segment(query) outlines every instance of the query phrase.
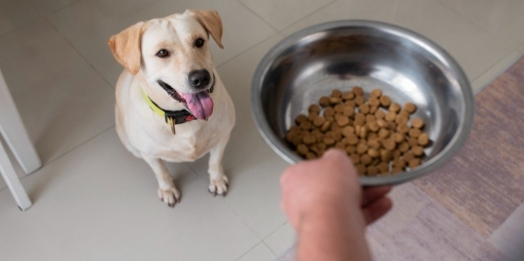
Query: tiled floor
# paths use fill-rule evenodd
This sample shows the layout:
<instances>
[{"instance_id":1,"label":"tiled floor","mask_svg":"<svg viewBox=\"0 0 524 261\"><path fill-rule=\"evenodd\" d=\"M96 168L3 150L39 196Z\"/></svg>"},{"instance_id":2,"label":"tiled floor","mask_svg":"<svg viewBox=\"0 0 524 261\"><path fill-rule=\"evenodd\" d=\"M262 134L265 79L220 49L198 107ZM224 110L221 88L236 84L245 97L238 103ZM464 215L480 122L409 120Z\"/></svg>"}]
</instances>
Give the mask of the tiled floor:
<instances>
[{"instance_id":1,"label":"tiled floor","mask_svg":"<svg viewBox=\"0 0 524 261\"><path fill-rule=\"evenodd\" d=\"M0 260L271 260L286 251L294 242L294 235L279 207L278 176L287 164L269 149L257 132L250 115L249 92L251 77L262 56L283 37L308 25L337 19L368 19L388 22L409 28L429 37L449 51L464 68L476 92L483 88L524 54L524 2L519 0L482 1L470 0L268 0L178 0L0 0L0 65L31 138L46 165L28 177L17 167L18 173L34 204L27 212L19 212L4 184L0 179ZM113 116L114 86L122 68L113 58L106 43L109 36L138 21L184 11L188 8L215 9L220 12L224 25L224 50L212 47L218 70L236 105L237 124L225 155L224 166L232 181L230 192L226 198L212 198L207 191L207 161L203 159L191 164L171 164L170 169L184 197L182 203L171 210L159 202L156 195L156 181L148 166L124 150L115 133ZM503 242L516 238L514 221L481 231L452 248L432 249L431 245L455 240L468 224L468 219L458 218L440 225L438 231L428 231L425 223L415 223L406 228L402 221L426 211L424 222L431 222L456 210L448 204L443 208L423 192L420 184L407 184L394 191L394 198L400 202L418 195L425 200L402 204L410 209L409 213L393 211L388 218L370 229L370 244L382 250L374 254L379 259L404 256L400 249L423 243L420 260L440 260L459 255L462 247L479 250L471 259L495 260L504 249ZM384 242L385 225L398 226L397 247ZM519 207L511 217L521 221L524 212ZM493 233L488 242L484 240L488 233Z\"/></svg>"}]
</instances>

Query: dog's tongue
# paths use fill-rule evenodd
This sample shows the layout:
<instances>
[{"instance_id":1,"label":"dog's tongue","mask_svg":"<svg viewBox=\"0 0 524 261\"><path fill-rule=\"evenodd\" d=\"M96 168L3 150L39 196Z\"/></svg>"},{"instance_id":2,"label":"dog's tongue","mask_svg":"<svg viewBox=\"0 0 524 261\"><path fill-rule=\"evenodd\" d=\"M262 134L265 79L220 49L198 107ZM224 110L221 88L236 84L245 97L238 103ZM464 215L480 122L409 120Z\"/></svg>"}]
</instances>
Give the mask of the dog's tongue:
<instances>
[{"instance_id":1,"label":"dog's tongue","mask_svg":"<svg viewBox=\"0 0 524 261\"><path fill-rule=\"evenodd\" d=\"M207 120L211 115L213 111L213 100L206 91L202 91L195 94L189 94L181 93L181 96L186 100L188 108L193 115L198 119L202 119Z\"/></svg>"}]
</instances>

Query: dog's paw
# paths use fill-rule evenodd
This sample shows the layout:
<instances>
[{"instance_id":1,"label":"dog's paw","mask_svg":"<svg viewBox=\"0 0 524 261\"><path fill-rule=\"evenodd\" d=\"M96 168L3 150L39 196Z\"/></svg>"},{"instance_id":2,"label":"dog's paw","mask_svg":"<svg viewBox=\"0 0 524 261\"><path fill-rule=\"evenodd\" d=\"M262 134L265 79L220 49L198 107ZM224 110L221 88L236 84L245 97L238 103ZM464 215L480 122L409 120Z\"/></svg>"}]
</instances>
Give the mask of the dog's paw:
<instances>
[{"instance_id":1,"label":"dog's paw","mask_svg":"<svg viewBox=\"0 0 524 261\"><path fill-rule=\"evenodd\" d=\"M180 202L180 192L174 187L164 190L159 188L158 191L158 195L161 200L162 201L168 204L169 207L174 207L176 202L177 203Z\"/></svg>"},{"instance_id":2,"label":"dog's paw","mask_svg":"<svg viewBox=\"0 0 524 261\"><path fill-rule=\"evenodd\" d=\"M216 194L225 196L228 189L228 180L227 176L223 175L220 175L219 177L215 179L211 179L209 187L209 192L215 196L218 195Z\"/></svg>"}]
</instances>

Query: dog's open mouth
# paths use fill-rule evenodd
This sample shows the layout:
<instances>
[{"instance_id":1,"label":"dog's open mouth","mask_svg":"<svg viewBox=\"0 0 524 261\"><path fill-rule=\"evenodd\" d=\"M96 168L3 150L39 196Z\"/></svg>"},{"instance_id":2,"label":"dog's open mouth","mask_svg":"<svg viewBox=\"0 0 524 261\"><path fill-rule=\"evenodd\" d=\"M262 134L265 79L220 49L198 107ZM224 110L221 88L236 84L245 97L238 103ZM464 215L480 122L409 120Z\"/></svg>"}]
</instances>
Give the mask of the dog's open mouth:
<instances>
[{"instance_id":1,"label":"dog's open mouth","mask_svg":"<svg viewBox=\"0 0 524 261\"><path fill-rule=\"evenodd\" d=\"M165 90L170 97L179 102L185 105L186 108L198 119L206 120L209 119L213 111L213 101L209 94L210 91L208 90L201 91L197 93L180 93L178 92L168 84L161 80L157 80L158 84Z\"/></svg>"}]
</instances>

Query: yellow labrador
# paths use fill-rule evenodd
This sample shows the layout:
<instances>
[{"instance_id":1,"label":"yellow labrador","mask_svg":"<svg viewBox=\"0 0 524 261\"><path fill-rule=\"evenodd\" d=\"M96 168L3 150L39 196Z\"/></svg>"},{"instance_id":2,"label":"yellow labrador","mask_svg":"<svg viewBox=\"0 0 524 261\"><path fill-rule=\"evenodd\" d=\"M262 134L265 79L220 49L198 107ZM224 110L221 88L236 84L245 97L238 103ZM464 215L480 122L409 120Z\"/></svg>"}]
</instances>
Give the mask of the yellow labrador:
<instances>
[{"instance_id":1,"label":"yellow labrador","mask_svg":"<svg viewBox=\"0 0 524 261\"><path fill-rule=\"evenodd\" d=\"M210 152L209 169L210 180L209 191L215 194L224 195L228 188L228 179L224 173L221 162L226 145L235 122L235 114L233 102L215 70L212 56L209 49L210 34L221 48L222 26L221 18L216 11L206 10L188 10L183 13L135 24L110 38L108 43L117 61L126 68L120 76L116 88L116 127L119 137L126 148L136 156L142 158L150 165L159 183L158 196L171 207L180 200L180 192L175 186L164 162L185 162L195 160Z\"/></svg>"}]
</instances>

